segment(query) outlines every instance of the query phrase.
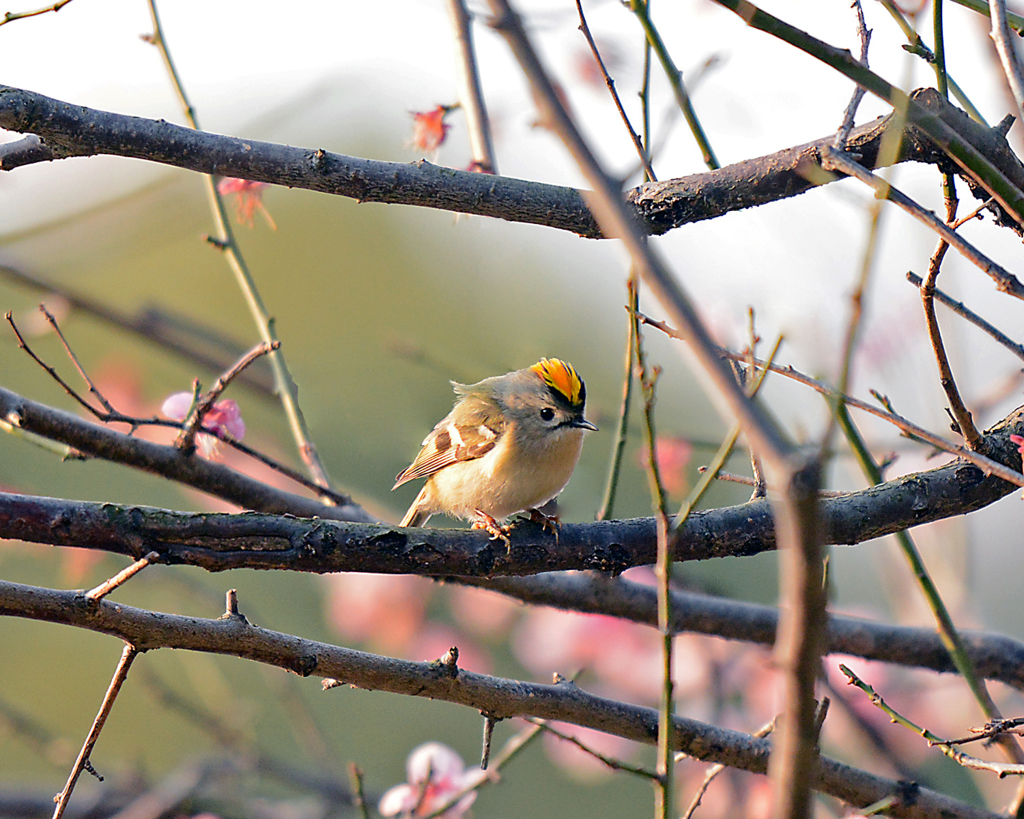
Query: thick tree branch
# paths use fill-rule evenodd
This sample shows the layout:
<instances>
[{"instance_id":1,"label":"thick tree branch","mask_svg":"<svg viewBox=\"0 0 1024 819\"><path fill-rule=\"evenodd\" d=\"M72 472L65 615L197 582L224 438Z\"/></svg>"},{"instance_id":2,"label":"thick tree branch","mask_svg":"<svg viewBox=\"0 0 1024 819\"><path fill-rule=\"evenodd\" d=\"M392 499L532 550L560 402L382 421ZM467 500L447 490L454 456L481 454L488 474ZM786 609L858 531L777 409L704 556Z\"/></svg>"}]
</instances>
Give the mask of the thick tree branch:
<instances>
[{"instance_id":1,"label":"thick tree branch","mask_svg":"<svg viewBox=\"0 0 1024 819\"><path fill-rule=\"evenodd\" d=\"M602 235L579 190L440 167L421 161L409 164L367 160L323 151L248 140L196 131L160 120L138 118L69 104L29 91L0 85L0 127L30 136L0 147L0 171L42 161L103 154L139 158L204 173L243 178L350 197L359 201L414 205L548 226L596 239ZM627 197L650 234L659 235L681 225L793 196L837 178L820 167L822 154L835 138L830 134L812 142L709 172L645 185L628 192ZM1010 180L1024 181L1024 171L1000 133L972 122L958 109L927 90L914 95L923 108L941 118ZM893 121L889 116L852 130L847 149L861 156L860 164L874 169L883 137ZM948 166L948 158L916 129L905 133L896 161L919 161ZM1005 224L1016 224L1002 213Z\"/></svg>"},{"instance_id":2,"label":"thick tree branch","mask_svg":"<svg viewBox=\"0 0 1024 819\"><path fill-rule=\"evenodd\" d=\"M657 627L657 602L654 588L631 581L586 573L554 573L522 578L459 579L455 582L502 593L528 604L549 606L565 610L614 616L653 627ZM841 654L946 673L956 673L955 666L935 629L898 626L830 613L826 627L826 654ZM705 594L677 591L672 594L672 628L678 633L697 633L772 647L775 640L779 614L777 608ZM1005 635L966 630L960 634L979 675L1024 691L1024 643Z\"/></svg>"},{"instance_id":3,"label":"thick tree branch","mask_svg":"<svg viewBox=\"0 0 1024 819\"><path fill-rule=\"evenodd\" d=\"M214 571L243 567L321 572L349 571L416 574L443 577L483 577L532 574L569 569L592 569L614 573L656 561L656 532L653 518L562 526L557 536L526 522L513 529L511 550L478 531L443 529L403 529L322 519L339 509L285 493L273 493L267 500L276 507L276 514L196 514L148 508L0 493L0 538L104 550L138 559L156 550L162 562L196 565ZM901 477L869 489L819 500L826 543L855 544L921 524L981 509L1017 488L959 460L945 466ZM742 505L694 512L674 537L674 559L680 561L752 555L776 548L775 528L768 500L760 499ZM199 459L183 459L175 449L138 440L61 413L101 441L93 448L101 454L118 447L140 446L133 460L172 465L171 477L191 469L208 481L227 481L238 473ZM992 456L1018 469L1021 457L1009 434L1024 434L1024 407L986 433L985 444Z\"/></svg>"},{"instance_id":4,"label":"thick tree branch","mask_svg":"<svg viewBox=\"0 0 1024 819\"><path fill-rule=\"evenodd\" d=\"M71 445L82 454L121 463L174 480L266 515L205 515L13 495L0 495L0 538L100 549L139 558L155 548L165 561L194 563L213 571L245 566L313 571L363 571L461 576L505 575L588 568L614 572L654 562L655 531L652 519L563 526L558 539L526 525L514 531L515 549L508 555L479 533L456 530L397 530L372 526L339 527L276 515L373 522L358 505L327 507L312 499L275 489L217 463L184 455L174 447L145 441L35 402L0 388L0 418L20 429ZM959 460L938 468L905 476L861 491L821 500L827 543L854 544L921 524L975 511L1009 494L1016 487ZM694 513L674 543L676 561L757 554L775 548L774 526L767 500ZM986 433L985 450L991 457L1018 470L1021 457L1009 434L1024 434L1024 408L1020 408Z\"/></svg>"},{"instance_id":5,"label":"thick tree branch","mask_svg":"<svg viewBox=\"0 0 1024 819\"><path fill-rule=\"evenodd\" d=\"M66 412L37 403L0 387L0 420L18 429L67 444L83 455L113 461L174 480L245 508L273 514L291 514L368 522L374 519L354 503L330 507L310 498L276 489L218 463L208 461L194 454L186 455L175 447L149 442L85 420Z\"/></svg>"},{"instance_id":6,"label":"thick tree branch","mask_svg":"<svg viewBox=\"0 0 1024 819\"><path fill-rule=\"evenodd\" d=\"M429 698L465 705L496 718L526 716L563 721L644 743L652 744L657 734L657 711L591 695L570 682L543 685L473 673L438 663L417 663L369 654L256 627L239 614L214 620L153 612L107 601L91 602L80 592L60 591L0 581L0 616L16 616L74 626L119 637L144 651L167 647L234 656L293 671L300 675L333 678L360 688ZM767 770L771 747L769 741L677 716L674 720L674 748L692 757L762 774ZM816 788L859 808L901 791L901 785L822 756L813 779ZM994 819L998 814L975 808L922 788L913 790L913 798L896 802L889 815L925 819L936 816Z\"/></svg>"}]
</instances>

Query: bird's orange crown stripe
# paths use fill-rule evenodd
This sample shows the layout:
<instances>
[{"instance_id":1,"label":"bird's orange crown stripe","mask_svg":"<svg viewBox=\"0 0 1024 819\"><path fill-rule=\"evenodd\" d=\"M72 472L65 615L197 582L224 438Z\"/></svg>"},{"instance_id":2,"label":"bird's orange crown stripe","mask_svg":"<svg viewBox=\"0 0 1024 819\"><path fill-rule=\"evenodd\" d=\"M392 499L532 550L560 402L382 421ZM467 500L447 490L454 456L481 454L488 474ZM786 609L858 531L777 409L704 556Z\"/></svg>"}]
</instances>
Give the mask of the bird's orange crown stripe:
<instances>
[{"instance_id":1,"label":"bird's orange crown stripe","mask_svg":"<svg viewBox=\"0 0 1024 819\"><path fill-rule=\"evenodd\" d=\"M534 372L549 386L564 397L573 406L580 404L583 387L583 383L573 367L568 363L558 359L549 359L545 358L529 368Z\"/></svg>"}]
</instances>

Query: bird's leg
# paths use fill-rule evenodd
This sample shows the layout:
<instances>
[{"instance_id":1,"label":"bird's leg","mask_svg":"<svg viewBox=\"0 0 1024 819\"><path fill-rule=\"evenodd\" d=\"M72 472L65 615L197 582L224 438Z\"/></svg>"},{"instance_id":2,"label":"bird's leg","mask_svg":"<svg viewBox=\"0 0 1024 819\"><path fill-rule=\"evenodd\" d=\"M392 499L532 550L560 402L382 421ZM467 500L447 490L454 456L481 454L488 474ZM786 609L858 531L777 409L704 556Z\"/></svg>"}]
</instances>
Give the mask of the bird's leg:
<instances>
[{"instance_id":1,"label":"bird's leg","mask_svg":"<svg viewBox=\"0 0 1024 819\"><path fill-rule=\"evenodd\" d=\"M500 526L496 520L490 515L480 510L474 510L477 518L472 524L472 528L477 529L483 529L491 535L491 540L502 540L510 552L511 549L511 543L508 536L509 532L509 528Z\"/></svg>"},{"instance_id":2,"label":"bird's leg","mask_svg":"<svg viewBox=\"0 0 1024 819\"><path fill-rule=\"evenodd\" d=\"M532 508L525 510L529 513L531 521L540 525L546 530L554 534L557 543L559 531L560 521L557 515L548 515L536 508Z\"/></svg>"}]
</instances>

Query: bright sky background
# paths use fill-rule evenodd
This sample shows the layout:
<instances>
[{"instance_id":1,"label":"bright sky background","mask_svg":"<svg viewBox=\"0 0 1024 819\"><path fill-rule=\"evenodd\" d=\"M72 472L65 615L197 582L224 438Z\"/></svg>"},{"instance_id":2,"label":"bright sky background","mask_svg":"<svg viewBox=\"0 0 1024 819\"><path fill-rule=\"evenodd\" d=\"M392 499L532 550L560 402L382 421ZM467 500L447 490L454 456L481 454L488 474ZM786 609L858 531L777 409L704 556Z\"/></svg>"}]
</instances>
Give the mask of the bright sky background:
<instances>
[{"instance_id":1,"label":"bright sky background","mask_svg":"<svg viewBox=\"0 0 1024 819\"><path fill-rule=\"evenodd\" d=\"M314 139L332 150L408 162L417 155L402 143L410 132L408 112L455 100L456 86L448 18L441 0L399 0L387 3L311 2L283 11L281 5L260 0L238 3L179 0L159 6L167 39L203 128L306 146ZM812 371L832 366L836 339L822 337L810 315L826 328L845 321L846 301L835 294L849 287L860 266L868 191L846 182L789 202L678 230L657 243L715 324L739 341L745 323L735 298L737 281L758 312L764 334L786 330L792 350ZM760 32L750 30L735 16L707 0L654 3L654 14L680 68L691 78L712 55L721 60L694 91L696 107L720 159L725 164L820 137L836 129L852 85L829 68ZM77 104L182 122L156 49L139 39L152 29L145 3L120 0L75 0L60 12L0 26L0 77L6 82ZM165 168L117 159L88 159L27 168L0 176L0 235L53 219L157 178ZM530 126L533 115L523 81L500 37L479 24L476 28L483 82L496 132L499 169L506 175L578 186L582 180L553 136ZM572 0L518 3L589 136L615 173L634 166L631 149L604 90L580 84L576 64L585 51ZM982 18L946 2L948 64L952 73L986 116L997 122L1008 106L987 48ZM885 311L911 309L917 294L901 280L905 269L921 269L935 238L894 211L882 236L887 269L874 285L881 321L894 322ZM590 27L609 53L621 93L633 112L640 75L639 26L618 2L587 2ZM762 6L836 46L857 48L854 14L845 0L778 0ZM926 65L901 51L902 35L879 3L864 3L873 34L871 67L907 88L934 82ZM662 179L703 170L694 142L680 124L656 164ZM896 182L933 209L941 207L932 169L900 168ZM1008 315L1006 301L970 273L976 308L995 318ZM456 114L452 137L436 161L464 168L467 161L463 123ZM988 252L1008 265L1020 246L1007 231L987 232ZM366 150L366 122L395 135ZM861 107L860 123L887 110L870 96ZM658 124L672 103L659 78ZM923 15L919 26L929 41L930 21ZM949 259L949 271L961 269L959 259Z\"/></svg>"},{"instance_id":2,"label":"bright sky background","mask_svg":"<svg viewBox=\"0 0 1024 819\"><path fill-rule=\"evenodd\" d=\"M178 0L159 6L167 40L203 127L210 130L399 161L418 158L404 143L411 131L408 112L456 100L456 84L448 19L442 0L399 0L387 3L313 2L289 8L261 0L238 3ZM834 364L838 330L846 320L846 292L860 269L870 196L864 188L847 182L786 202L675 231L657 244L722 335L742 344L746 322L736 289L757 309L763 335L785 331L790 354L808 370L826 373ZM654 16L685 76L693 78L710 56L721 60L694 90L695 105L722 163L728 163L821 137L836 129L852 85L826 66L752 29L708 0L655 1ZM152 29L145 3L120 0L75 0L60 12L0 26L0 76L3 82L87 106L182 122L157 51L139 38ZM104 158L61 162L0 175L0 236L76 211L168 173L158 165ZM499 168L503 174L563 184L583 184L564 151L550 134L529 126L534 116L523 81L500 37L478 24L476 31L483 83L495 126ZM598 151L618 174L634 167L631 149L604 90L579 83L577 63L586 52L571 0L517 3ZM893 327L917 302L917 293L902 280L905 270L921 270L935 240L931 234L891 209L868 318ZM991 122L999 121L1008 106L986 46L988 36L980 17L946 2L948 64L952 73ZM591 28L612 62L620 92L633 113L640 74L639 25L617 2L586 3ZM864 3L873 36L870 65L888 79L907 88L934 83L927 66L899 49L904 38L878 2ZM761 6L834 45L856 49L855 18L847 0L778 0ZM949 259L947 285L968 284L973 306L998 323L1017 321L1009 302L958 259ZM655 162L662 179L704 170L692 138L678 124L665 151ZM895 182L933 209L941 206L933 169L900 167ZM436 161L464 168L468 157L462 119L455 114L453 134ZM985 232L986 251L1007 265L1019 256L1019 244L1006 230ZM656 126L672 105L664 82L659 76ZM859 123L887 111L883 104L869 97L860 108ZM367 147L366 123L392 136ZM615 249L599 252L612 269L623 264ZM528 241L544 246L552 234L533 230ZM992 376L986 360L978 363L978 384ZM930 42L930 20L923 15L919 27ZM921 398L932 413L934 394ZM580 253L590 254L596 246L585 242Z\"/></svg>"}]
</instances>

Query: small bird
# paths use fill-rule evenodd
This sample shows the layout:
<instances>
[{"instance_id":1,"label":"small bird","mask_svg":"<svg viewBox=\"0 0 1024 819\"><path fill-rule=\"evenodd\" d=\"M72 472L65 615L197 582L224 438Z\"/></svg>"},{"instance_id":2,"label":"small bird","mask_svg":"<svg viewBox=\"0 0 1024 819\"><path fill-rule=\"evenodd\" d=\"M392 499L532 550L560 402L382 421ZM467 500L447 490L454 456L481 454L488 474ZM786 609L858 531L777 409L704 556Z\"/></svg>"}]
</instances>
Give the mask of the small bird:
<instances>
[{"instance_id":1,"label":"small bird","mask_svg":"<svg viewBox=\"0 0 1024 819\"><path fill-rule=\"evenodd\" d=\"M451 412L432 429L413 463L398 476L393 489L413 479L426 476L426 482L401 522L401 526L422 526L435 512L473 521L474 528L482 528L508 543L508 530L498 524L517 511L529 511L532 517L550 526L555 522L537 510L560 493L570 478L580 456L585 431L598 429L584 417L586 389L574 368L562 360L545 358L532 366L468 385L451 382L458 398Z\"/></svg>"}]
</instances>

